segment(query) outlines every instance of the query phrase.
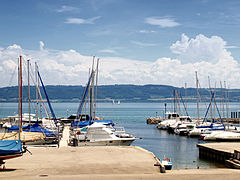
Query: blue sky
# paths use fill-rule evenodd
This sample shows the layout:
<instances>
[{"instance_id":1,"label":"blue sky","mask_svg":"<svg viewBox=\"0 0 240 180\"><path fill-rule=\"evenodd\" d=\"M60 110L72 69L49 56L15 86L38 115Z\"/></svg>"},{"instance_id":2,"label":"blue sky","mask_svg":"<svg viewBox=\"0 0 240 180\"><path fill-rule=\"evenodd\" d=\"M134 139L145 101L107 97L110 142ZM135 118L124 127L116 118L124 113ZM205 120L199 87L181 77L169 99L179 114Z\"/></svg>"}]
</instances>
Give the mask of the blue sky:
<instances>
[{"instance_id":1,"label":"blue sky","mask_svg":"<svg viewBox=\"0 0 240 180\"><path fill-rule=\"evenodd\" d=\"M63 50L74 49L84 55L113 56L142 60L155 61L159 56L166 57L175 57L168 48L184 33L190 37L194 37L199 34L203 34L208 37L215 35L222 37L229 46L240 46L239 41L240 14L239 10L240 6L240 1L210 0L116 0L82 0L76 1L69 0L65 1L53 0L52 1L46 0L37 1L33 0L17 1L6 1L1 1L0 12L0 20L1 24L0 33L1 37L0 46L7 46L16 43L27 49L39 49L38 41L44 41L46 48ZM147 22L147 18L164 19L166 20L165 24L160 22L153 23ZM236 58L240 56L239 49L231 49L232 55ZM82 22L68 22L71 18L82 20ZM173 24L168 26L172 20Z\"/></svg>"},{"instance_id":2,"label":"blue sky","mask_svg":"<svg viewBox=\"0 0 240 180\"><path fill-rule=\"evenodd\" d=\"M207 77L211 76L216 82L229 80L229 84L238 84L240 65L239 37L240 19L240 1L236 0L118 0L32 0L16 1L2 0L0 8L0 75L13 65L18 55L21 54L28 58L38 61L43 72L48 73L54 72L65 74L61 79L54 76L46 78L47 84L84 84L84 78L79 82L79 74L87 72L87 70L79 71L79 67L86 68L92 55L100 57L103 61L102 74L103 84L165 84L179 86L183 86L185 82L189 81L190 86L194 86L194 78L195 71L199 71L200 79L205 82ZM50 70L49 66L62 68L76 72L75 74L63 73L60 69ZM0 80L0 86L6 86L6 81Z\"/></svg>"}]
</instances>

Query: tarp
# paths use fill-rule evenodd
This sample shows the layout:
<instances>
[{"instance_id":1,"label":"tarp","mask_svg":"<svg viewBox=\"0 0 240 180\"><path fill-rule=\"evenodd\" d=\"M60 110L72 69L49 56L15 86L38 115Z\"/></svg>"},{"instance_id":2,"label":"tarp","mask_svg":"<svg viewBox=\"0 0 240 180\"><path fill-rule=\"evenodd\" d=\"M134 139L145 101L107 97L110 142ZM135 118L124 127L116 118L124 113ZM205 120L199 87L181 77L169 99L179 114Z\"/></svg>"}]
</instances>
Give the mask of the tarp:
<instances>
[{"instance_id":1,"label":"tarp","mask_svg":"<svg viewBox=\"0 0 240 180\"><path fill-rule=\"evenodd\" d=\"M73 127L77 127L81 128L86 126L89 125L89 121L80 121L78 122L74 122L70 125ZM110 125L114 126L114 123L110 120L96 120L93 122L103 123L105 125Z\"/></svg>"},{"instance_id":2,"label":"tarp","mask_svg":"<svg viewBox=\"0 0 240 180\"><path fill-rule=\"evenodd\" d=\"M0 155L10 155L20 153L22 153L22 147L21 140L0 140Z\"/></svg>"},{"instance_id":3,"label":"tarp","mask_svg":"<svg viewBox=\"0 0 240 180\"><path fill-rule=\"evenodd\" d=\"M46 136L47 137L55 137L56 135L55 133L51 131L41 127L42 126L39 126L38 122L33 125L24 126L22 127L23 131L38 132L43 132ZM10 131L11 133L11 131L15 131L19 129L19 126L12 126L12 127L7 129Z\"/></svg>"}]
</instances>

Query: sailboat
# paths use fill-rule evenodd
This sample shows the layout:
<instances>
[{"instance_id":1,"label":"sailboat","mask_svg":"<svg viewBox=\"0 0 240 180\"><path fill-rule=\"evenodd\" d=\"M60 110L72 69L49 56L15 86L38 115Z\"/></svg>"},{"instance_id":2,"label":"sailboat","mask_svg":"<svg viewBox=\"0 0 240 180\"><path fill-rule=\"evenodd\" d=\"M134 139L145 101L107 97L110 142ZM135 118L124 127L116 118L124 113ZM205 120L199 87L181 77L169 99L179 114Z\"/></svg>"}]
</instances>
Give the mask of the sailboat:
<instances>
[{"instance_id":1,"label":"sailboat","mask_svg":"<svg viewBox=\"0 0 240 180\"><path fill-rule=\"evenodd\" d=\"M24 144L38 144L44 142L46 136L43 131L33 131L29 130L27 131L23 129L23 119L22 100L22 56L20 56L19 61L19 103L18 122L18 126L14 129L13 129L8 132L6 132L0 133L0 140L16 140L21 139L21 142Z\"/></svg>"},{"instance_id":2,"label":"sailboat","mask_svg":"<svg viewBox=\"0 0 240 180\"><path fill-rule=\"evenodd\" d=\"M21 134L20 136L21 130L23 128L19 128L18 138L13 140L6 140L1 139L0 142L0 166L4 165L5 164L4 160L5 160L22 156L23 154L21 139ZM22 62L21 64L22 59L20 55L19 63L20 73L19 72L20 77L18 80L20 81L18 83L19 87L19 103L20 107L19 109L21 113L22 111L22 76L21 72L22 68ZM22 112L20 118L22 121ZM22 122L21 120L20 127L22 126ZM4 167L5 169L5 166Z\"/></svg>"},{"instance_id":3,"label":"sailboat","mask_svg":"<svg viewBox=\"0 0 240 180\"><path fill-rule=\"evenodd\" d=\"M129 134L125 133L125 130L123 129L120 131L115 128L112 123L108 122L108 125L105 121L107 120L99 120L97 123L96 116L96 94L97 90L96 88L95 90L94 80L95 76L99 76L98 75L98 69L99 59L97 62L97 67L95 71L93 66L92 71L89 78L87 85L84 92L82 100L78 109L77 115L75 121L72 125L73 129L72 136L72 145L85 146L107 146L118 145L125 146L129 146L136 138ZM81 128L77 126L73 126L74 124L78 124L80 119L81 119L82 113L86 105L86 103L89 96L90 100L89 115L89 120L87 121L88 125L84 127ZM94 95L95 97L95 103L93 103ZM96 87L97 85L97 77L96 78ZM93 64L94 66L94 62L93 60ZM95 111L94 109L95 106Z\"/></svg>"}]
</instances>

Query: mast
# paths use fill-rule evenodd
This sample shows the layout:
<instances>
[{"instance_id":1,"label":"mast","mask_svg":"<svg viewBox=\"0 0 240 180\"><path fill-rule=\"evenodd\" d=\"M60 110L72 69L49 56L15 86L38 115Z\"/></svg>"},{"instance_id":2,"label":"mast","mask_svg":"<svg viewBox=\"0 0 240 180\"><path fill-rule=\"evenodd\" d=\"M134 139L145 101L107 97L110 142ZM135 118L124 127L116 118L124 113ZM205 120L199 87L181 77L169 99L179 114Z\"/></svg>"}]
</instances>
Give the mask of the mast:
<instances>
[{"instance_id":1,"label":"mast","mask_svg":"<svg viewBox=\"0 0 240 180\"><path fill-rule=\"evenodd\" d=\"M211 100L212 92L211 88L210 77L208 76L209 89L210 93L210 102ZM210 110L210 116L212 120L213 118L212 113L213 115L212 110L212 102L209 103L211 103Z\"/></svg>"},{"instance_id":2,"label":"mast","mask_svg":"<svg viewBox=\"0 0 240 180\"><path fill-rule=\"evenodd\" d=\"M197 75L197 71L195 72L196 76L196 81L197 95L197 118L199 122L199 97L198 84L199 84Z\"/></svg>"},{"instance_id":3,"label":"mast","mask_svg":"<svg viewBox=\"0 0 240 180\"><path fill-rule=\"evenodd\" d=\"M174 113L176 113L176 108L175 99L176 94L175 90L176 92L175 88L173 92L174 100Z\"/></svg>"},{"instance_id":4,"label":"mast","mask_svg":"<svg viewBox=\"0 0 240 180\"><path fill-rule=\"evenodd\" d=\"M90 87L90 122L89 122L91 125L93 118L93 100L94 96L93 98L94 94L94 81L95 71L93 71L93 75Z\"/></svg>"},{"instance_id":5,"label":"mast","mask_svg":"<svg viewBox=\"0 0 240 180\"><path fill-rule=\"evenodd\" d=\"M90 119L89 123L91 124L92 123L93 115L93 100L94 96L93 98L94 94L94 74L95 76L94 67L94 62L95 56L93 56L92 71L93 75L90 86L90 98L89 96L90 100L89 98L90 106L90 108L89 106L90 109L89 113L90 115Z\"/></svg>"},{"instance_id":6,"label":"mast","mask_svg":"<svg viewBox=\"0 0 240 180\"><path fill-rule=\"evenodd\" d=\"M20 98L21 100L20 95L21 97L20 92L20 58L18 58L18 126L20 127L20 115L21 110L20 109ZM19 140L20 138L20 128L19 129L19 133L18 131L19 135Z\"/></svg>"},{"instance_id":7,"label":"mast","mask_svg":"<svg viewBox=\"0 0 240 180\"><path fill-rule=\"evenodd\" d=\"M96 105L97 97L97 93L98 79L98 71L99 61L99 57L97 60L96 76L96 83L95 87L96 85L95 90L95 98L94 111L94 122L96 118Z\"/></svg>"},{"instance_id":8,"label":"mast","mask_svg":"<svg viewBox=\"0 0 240 180\"><path fill-rule=\"evenodd\" d=\"M22 56L20 56L20 120L21 124L20 122L20 129L19 127L20 130L20 134L22 131L22 111L23 113L22 104Z\"/></svg>"},{"instance_id":9,"label":"mast","mask_svg":"<svg viewBox=\"0 0 240 180\"><path fill-rule=\"evenodd\" d=\"M226 116L228 127L229 130L229 125L228 112L229 114L228 109L228 97L227 93L228 95L228 90L226 86L226 81L224 81L225 95L226 111Z\"/></svg>"},{"instance_id":10,"label":"mast","mask_svg":"<svg viewBox=\"0 0 240 180\"><path fill-rule=\"evenodd\" d=\"M35 64L35 69L36 83L36 117L38 122L38 90L39 86L38 79L38 73L37 75L38 71L38 67L36 61Z\"/></svg>"},{"instance_id":11,"label":"mast","mask_svg":"<svg viewBox=\"0 0 240 180\"><path fill-rule=\"evenodd\" d=\"M221 99L222 99L220 103L221 103L220 110L222 110L222 116L224 119L225 114L224 113L224 100L225 102L223 92L222 82L220 80L221 92ZM221 107L222 107L222 108L221 109Z\"/></svg>"},{"instance_id":12,"label":"mast","mask_svg":"<svg viewBox=\"0 0 240 180\"><path fill-rule=\"evenodd\" d=\"M185 83L185 106L187 112L187 83Z\"/></svg>"},{"instance_id":13,"label":"mast","mask_svg":"<svg viewBox=\"0 0 240 180\"><path fill-rule=\"evenodd\" d=\"M31 122L31 118L30 114L31 114L30 99L30 65L29 67L30 63L30 60L27 60L27 64L28 76L28 98L29 112L29 125Z\"/></svg>"},{"instance_id":14,"label":"mast","mask_svg":"<svg viewBox=\"0 0 240 180\"><path fill-rule=\"evenodd\" d=\"M214 95L214 111L213 109L214 115L214 121L216 118L216 97L215 99L216 95L216 82L215 82Z\"/></svg>"}]
</instances>

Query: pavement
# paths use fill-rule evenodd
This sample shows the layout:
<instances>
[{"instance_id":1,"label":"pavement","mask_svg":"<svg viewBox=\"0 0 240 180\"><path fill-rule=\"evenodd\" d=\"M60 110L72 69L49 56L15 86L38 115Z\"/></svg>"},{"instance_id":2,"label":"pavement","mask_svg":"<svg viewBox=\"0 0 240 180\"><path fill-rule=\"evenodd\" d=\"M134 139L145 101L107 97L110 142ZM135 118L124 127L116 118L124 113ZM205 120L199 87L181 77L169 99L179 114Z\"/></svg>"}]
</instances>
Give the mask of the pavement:
<instances>
[{"instance_id":1,"label":"pavement","mask_svg":"<svg viewBox=\"0 0 240 180\"><path fill-rule=\"evenodd\" d=\"M172 170L165 173L160 173L159 167L155 166L156 161L152 153L139 147L131 146L124 147L120 146L106 146L94 147L87 146L89 147L30 147L28 148L33 154L25 153L22 157L13 159L6 161L6 169L0 171L0 180L10 180L47 179L56 179L60 180L65 179L123 179L152 179L181 180L192 179L197 180L210 179L226 180L239 179L240 175L240 170L228 169L199 169L177 170Z\"/></svg>"}]
</instances>

